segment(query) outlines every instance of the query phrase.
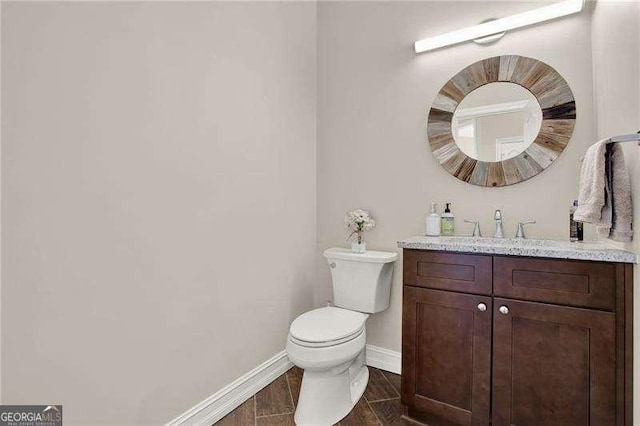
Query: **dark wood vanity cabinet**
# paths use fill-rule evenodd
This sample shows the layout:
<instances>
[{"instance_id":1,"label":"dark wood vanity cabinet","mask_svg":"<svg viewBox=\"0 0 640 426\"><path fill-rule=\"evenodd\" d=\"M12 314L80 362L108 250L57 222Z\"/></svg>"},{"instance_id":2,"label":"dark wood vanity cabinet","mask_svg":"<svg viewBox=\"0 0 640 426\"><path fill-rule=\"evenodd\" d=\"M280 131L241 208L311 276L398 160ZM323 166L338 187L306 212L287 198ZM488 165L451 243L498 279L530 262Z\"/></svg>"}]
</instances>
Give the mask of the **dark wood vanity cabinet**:
<instances>
[{"instance_id":1,"label":"dark wood vanity cabinet","mask_svg":"<svg viewBox=\"0 0 640 426\"><path fill-rule=\"evenodd\" d=\"M430 425L559 426L632 425L632 324L632 264L433 252L404 249L402 401L407 407L407 417Z\"/></svg>"},{"instance_id":2,"label":"dark wood vanity cabinet","mask_svg":"<svg viewBox=\"0 0 640 426\"><path fill-rule=\"evenodd\" d=\"M402 402L409 407L409 414L426 421L430 425L439 418L452 420L456 424L488 424L490 412L491 350L492 321L491 316L492 297L405 286L403 309ZM486 306L484 313L477 309L480 304ZM414 416L414 411L423 415Z\"/></svg>"},{"instance_id":3,"label":"dark wood vanity cabinet","mask_svg":"<svg viewBox=\"0 0 640 426\"><path fill-rule=\"evenodd\" d=\"M506 315L495 310L493 318L494 347L493 352L493 406L492 425L616 425L616 403L615 314L610 312L496 298L494 302L499 307L508 307L509 311Z\"/></svg>"}]
</instances>

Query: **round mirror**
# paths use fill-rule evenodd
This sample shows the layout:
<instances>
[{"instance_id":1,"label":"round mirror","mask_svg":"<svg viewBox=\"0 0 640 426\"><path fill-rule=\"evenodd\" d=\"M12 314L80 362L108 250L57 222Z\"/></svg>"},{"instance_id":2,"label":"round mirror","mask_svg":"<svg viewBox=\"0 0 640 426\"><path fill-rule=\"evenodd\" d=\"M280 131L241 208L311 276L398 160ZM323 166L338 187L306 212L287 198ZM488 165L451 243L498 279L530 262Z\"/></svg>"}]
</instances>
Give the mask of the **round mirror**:
<instances>
[{"instance_id":1,"label":"round mirror","mask_svg":"<svg viewBox=\"0 0 640 426\"><path fill-rule=\"evenodd\" d=\"M571 139L576 118L576 103L569 85L560 74L548 65L535 59L514 55L503 55L482 60L467 66L447 81L435 97L427 118L427 130L428 142L435 158L444 169L459 180L478 186L497 187L516 184L536 176L551 165L563 151Z\"/></svg>"},{"instance_id":2,"label":"round mirror","mask_svg":"<svg viewBox=\"0 0 640 426\"><path fill-rule=\"evenodd\" d=\"M497 82L484 85L468 94L460 103L455 110L452 121L452 133L459 149L471 158L487 162L494 162L506 160L515 157L528 148L538 135L542 122L542 111L536 97L528 90L517 84L505 82Z\"/></svg>"}]
</instances>

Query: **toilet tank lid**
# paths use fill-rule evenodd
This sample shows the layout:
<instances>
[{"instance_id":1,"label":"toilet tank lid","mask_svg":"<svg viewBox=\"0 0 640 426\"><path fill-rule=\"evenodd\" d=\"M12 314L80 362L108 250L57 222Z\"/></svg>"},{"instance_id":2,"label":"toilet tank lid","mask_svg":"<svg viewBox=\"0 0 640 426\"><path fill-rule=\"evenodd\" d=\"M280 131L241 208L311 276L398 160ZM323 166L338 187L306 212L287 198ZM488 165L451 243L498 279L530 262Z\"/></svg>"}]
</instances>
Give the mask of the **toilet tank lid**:
<instances>
[{"instance_id":1,"label":"toilet tank lid","mask_svg":"<svg viewBox=\"0 0 640 426\"><path fill-rule=\"evenodd\" d=\"M363 253L353 253L350 249L342 248L329 248L324 251L324 257L328 259L336 259L374 263L388 263L393 262L398 259L398 254L395 252L371 251L368 250Z\"/></svg>"}]
</instances>

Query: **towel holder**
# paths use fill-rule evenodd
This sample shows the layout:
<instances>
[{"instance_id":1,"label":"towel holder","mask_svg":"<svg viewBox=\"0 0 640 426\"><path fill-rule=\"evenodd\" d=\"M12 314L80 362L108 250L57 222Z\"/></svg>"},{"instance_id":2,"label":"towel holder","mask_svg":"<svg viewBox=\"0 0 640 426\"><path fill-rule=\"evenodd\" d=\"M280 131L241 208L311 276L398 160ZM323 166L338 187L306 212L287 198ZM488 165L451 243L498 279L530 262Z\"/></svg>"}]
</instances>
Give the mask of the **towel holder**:
<instances>
[{"instance_id":1,"label":"towel holder","mask_svg":"<svg viewBox=\"0 0 640 426\"><path fill-rule=\"evenodd\" d=\"M637 141L640 146L640 130L638 133L634 134L630 134L615 136L611 138L610 137L610 142L616 143Z\"/></svg>"},{"instance_id":2,"label":"towel holder","mask_svg":"<svg viewBox=\"0 0 640 426\"><path fill-rule=\"evenodd\" d=\"M640 146L640 132L639 130L636 134L632 134L620 135L612 137L609 139L609 143L617 143L632 142L637 141L639 146ZM583 155L578 161L579 164L583 163L584 159Z\"/></svg>"}]
</instances>

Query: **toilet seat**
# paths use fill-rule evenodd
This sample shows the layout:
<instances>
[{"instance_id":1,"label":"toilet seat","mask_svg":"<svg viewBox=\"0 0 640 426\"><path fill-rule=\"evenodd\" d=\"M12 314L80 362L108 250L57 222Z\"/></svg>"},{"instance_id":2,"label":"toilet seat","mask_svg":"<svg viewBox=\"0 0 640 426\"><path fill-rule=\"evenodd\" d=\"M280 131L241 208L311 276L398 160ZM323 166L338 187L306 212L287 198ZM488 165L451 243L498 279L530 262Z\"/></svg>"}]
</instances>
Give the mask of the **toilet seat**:
<instances>
[{"instance_id":1,"label":"toilet seat","mask_svg":"<svg viewBox=\"0 0 640 426\"><path fill-rule=\"evenodd\" d=\"M311 347L323 347L332 346L347 342L356 338L364 332L366 320L369 316L362 313L334 307L324 307L307 312L301 315L294 320L290 327L290 338L293 342L302 346Z\"/></svg>"},{"instance_id":2,"label":"toilet seat","mask_svg":"<svg viewBox=\"0 0 640 426\"><path fill-rule=\"evenodd\" d=\"M302 340L296 338L291 335L289 337L292 342L296 344L304 347L317 348L323 348L337 345L351 341L355 339L364 333L364 326L359 331L354 334L347 336L343 338L332 341L322 342L310 342Z\"/></svg>"}]
</instances>

